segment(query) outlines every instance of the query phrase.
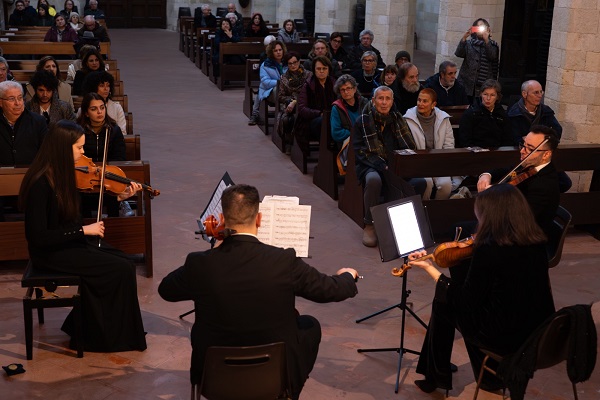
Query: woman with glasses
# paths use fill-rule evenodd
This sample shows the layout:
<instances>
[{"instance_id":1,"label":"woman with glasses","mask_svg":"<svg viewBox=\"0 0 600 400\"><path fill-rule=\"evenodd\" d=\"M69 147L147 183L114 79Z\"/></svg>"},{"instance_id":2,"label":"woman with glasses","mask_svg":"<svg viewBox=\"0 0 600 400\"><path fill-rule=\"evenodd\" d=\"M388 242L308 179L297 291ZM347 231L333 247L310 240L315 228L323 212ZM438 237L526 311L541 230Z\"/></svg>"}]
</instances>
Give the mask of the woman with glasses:
<instances>
[{"instance_id":1,"label":"woman with glasses","mask_svg":"<svg viewBox=\"0 0 600 400\"><path fill-rule=\"evenodd\" d=\"M346 50L343 46L343 37L341 33L337 32L333 32L330 36L330 40L328 44L329 49L332 59L336 59L341 70L346 68L346 61L348 56L348 52Z\"/></svg>"},{"instance_id":2,"label":"woman with glasses","mask_svg":"<svg viewBox=\"0 0 600 400\"><path fill-rule=\"evenodd\" d=\"M457 147L479 147L488 149L504 146L512 146L516 145L512 132L511 125L506 112L500 103L502 96L500 83L492 79L488 79L480 86L480 96L476 97L473 103L464 113L460 121L459 142Z\"/></svg>"},{"instance_id":3,"label":"woman with glasses","mask_svg":"<svg viewBox=\"0 0 600 400\"><path fill-rule=\"evenodd\" d=\"M501 184L489 188L476 197L474 211L478 221L478 229L473 244L473 255L468 261L450 269L451 278L440 272L432 260L417 260L428 252L422 251L409 255L409 266L422 268L436 283L431 316L415 372L424 375L424 379L414 382L425 393L432 393L438 388L452 390L451 356L456 328L462 333L476 381L484 358L482 347L503 356L515 352L554 310L554 306L548 272L547 237L537 224L527 201L518 189L511 185ZM496 391L505 387L500 379L490 374L484 374L481 389L488 391Z\"/></svg>"},{"instance_id":4,"label":"woman with glasses","mask_svg":"<svg viewBox=\"0 0 600 400\"><path fill-rule=\"evenodd\" d=\"M351 74L355 79L357 83L359 93L368 99L371 99L374 89L379 86L380 77L380 73L377 69L377 62L378 58L376 53L372 51L365 51L361 57L361 62L362 68L353 72Z\"/></svg>"},{"instance_id":5,"label":"woman with glasses","mask_svg":"<svg viewBox=\"0 0 600 400\"><path fill-rule=\"evenodd\" d=\"M80 210L79 193L76 187L75 164L84 153L85 137L83 129L72 121L59 121L48 134L39 153L24 177L20 192L20 204L25 213L25 232L29 247L29 255L34 267L59 273L75 274L81 277L81 314L83 329L83 347L85 351L100 352L141 351L146 349L145 333L138 300L135 265L121 252L102 243L100 247L97 239L104 237L105 229L103 221L85 225L82 221ZM141 185L133 183L115 198L125 200L141 190ZM62 326L64 332L73 337L75 328L72 313L67 316Z\"/></svg>"},{"instance_id":6,"label":"woman with glasses","mask_svg":"<svg viewBox=\"0 0 600 400\"><path fill-rule=\"evenodd\" d=\"M293 137L293 130L296 117L298 95L307 79L312 75L312 72L306 70L301 66L299 53L294 52L289 52L284 56L283 61L284 68L287 64L287 70L281 77L279 81L278 94L278 100L283 109L280 111L277 122L277 131L284 141L285 149L288 150L292 143Z\"/></svg>"},{"instance_id":7,"label":"woman with glasses","mask_svg":"<svg viewBox=\"0 0 600 400\"><path fill-rule=\"evenodd\" d=\"M300 91L298 98L298 117L294 134L299 146L305 155L310 154L309 141L318 141L320 137L322 117L325 110L331 110L332 104L336 98L333 88L336 80L331 74L332 66L330 59L325 56L318 56L313 60L312 67L312 75L306 82Z\"/></svg>"},{"instance_id":8,"label":"woman with glasses","mask_svg":"<svg viewBox=\"0 0 600 400\"><path fill-rule=\"evenodd\" d=\"M66 0L64 3L64 8L60 12L60 14L62 14L66 20L69 20L72 13L78 13L78 9L76 5L74 4L73 0Z\"/></svg>"}]
</instances>

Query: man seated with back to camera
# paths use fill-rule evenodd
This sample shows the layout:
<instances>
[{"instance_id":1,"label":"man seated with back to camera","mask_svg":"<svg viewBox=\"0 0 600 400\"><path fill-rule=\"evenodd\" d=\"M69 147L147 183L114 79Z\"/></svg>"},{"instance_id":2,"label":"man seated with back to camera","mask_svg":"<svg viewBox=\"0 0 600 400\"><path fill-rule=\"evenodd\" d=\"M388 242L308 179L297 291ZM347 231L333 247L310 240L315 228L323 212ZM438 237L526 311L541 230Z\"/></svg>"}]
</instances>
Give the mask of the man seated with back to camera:
<instances>
[{"instance_id":1,"label":"man seated with back to camera","mask_svg":"<svg viewBox=\"0 0 600 400\"><path fill-rule=\"evenodd\" d=\"M377 237L374 227L370 208L380 204L380 198L383 194L385 201L391 201L416 192L422 195L425 191L427 185L424 178L412 178L406 183L392 171L387 168L394 150L409 149L416 150L415 140L405 120L399 112L394 109L393 92L388 86L380 86L374 90L373 98L360 115L352 128L352 144L355 154L356 174L363 186L364 206L364 218L363 245L374 248L377 244Z\"/></svg>"},{"instance_id":2,"label":"man seated with back to camera","mask_svg":"<svg viewBox=\"0 0 600 400\"><path fill-rule=\"evenodd\" d=\"M203 252L190 253L183 266L168 274L159 285L158 291L162 298L168 301L194 300L196 319L192 330L191 384L198 384L201 378L206 349L211 346L247 346L262 345L275 342L285 342L288 374L291 382L293 399L298 399L303 386L316 360L321 336L320 324L313 316L299 315L295 308L295 296L321 303L342 301L357 294L356 280L359 274L353 268L340 268L334 276L324 275L297 257L294 250L274 247L260 242L256 236L263 215L259 212L259 195L257 189L248 185L232 185L224 191L221 199L223 212L220 217L226 229L230 229L232 234L224 239L220 246Z\"/></svg>"},{"instance_id":3,"label":"man seated with back to camera","mask_svg":"<svg viewBox=\"0 0 600 400\"><path fill-rule=\"evenodd\" d=\"M520 145L520 152L521 160L525 159L538 146L546 139L548 140L532 155L525 162L517 172L517 181L521 182L515 185L524 195L532 210L536 221L546 235L551 235L553 220L559 205L559 182L558 173L552 160L553 153L556 151L559 141L557 136L553 129L542 125L535 125ZM492 183L497 181L506 175L511 170L507 168L481 174L476 187L480 193L490 187ZM532 175L521 181L521 178L529 175L530 172ZM521 172L527 174L520 176Z\"/></svg>"}]
</instances>

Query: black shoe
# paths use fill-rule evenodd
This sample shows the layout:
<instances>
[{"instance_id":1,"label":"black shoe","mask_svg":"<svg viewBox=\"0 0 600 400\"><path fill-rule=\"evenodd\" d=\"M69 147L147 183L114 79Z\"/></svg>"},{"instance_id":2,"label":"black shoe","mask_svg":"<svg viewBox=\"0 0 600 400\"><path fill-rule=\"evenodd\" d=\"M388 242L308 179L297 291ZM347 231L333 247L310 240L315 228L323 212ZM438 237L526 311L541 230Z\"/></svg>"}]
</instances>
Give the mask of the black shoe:
<instances>
[{"instance_id":1,"label":"black shoe","mask_svg":"<svg viewBox=\"0 0 600 400\"><path fill-rule=\"evenodd\" d=\"M254 115L253 115L249 118L248 123L248 125L252 126L257 124L258 122L259 117Z\"/></svg>"},{"instance_id":2,"label":"black shoe","mask_svg":"<svg viewBox=\"0 0 600 400\"><path fill-rule=\"evenodd\" d=\"M431 393L435 391L438 387L439 386L434 382L426 379L422 380L415 380L414 382L419 389L426 393ZM446 398L448 395L449 389L447 388L439 387L441 389L445 390L446 394Z\"/></svg>"},{"instance_id":3,"label":"black shoe","mask_svg":"<svg viewBox=\"0 0 600 400\"><path fill-rule=\"evenodd\" d=\"M450 369L452 373L454 373L458 372L458 368L455 364L451 363L450 364Z\"/></svg>"}]
</instances>

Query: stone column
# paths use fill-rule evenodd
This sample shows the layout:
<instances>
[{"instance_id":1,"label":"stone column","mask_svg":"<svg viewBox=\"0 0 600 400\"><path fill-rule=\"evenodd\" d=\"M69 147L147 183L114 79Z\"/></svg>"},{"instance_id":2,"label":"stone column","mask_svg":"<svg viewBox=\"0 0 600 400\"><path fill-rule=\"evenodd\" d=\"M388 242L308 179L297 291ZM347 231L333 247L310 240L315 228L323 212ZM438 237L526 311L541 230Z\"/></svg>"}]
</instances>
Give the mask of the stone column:
<instances>
[{"instance_id":1,"label":"stone column","mask_svg":"<svg viewBox=\"0 0 600 400\"><path fill-rule=\"evenodd\" d=\"M600 43L596 34L600 28L600 5L597 1L589 2L575 2L567 0L556 0L554 8L552 32L548 60L547 78L545 90L545 103L555 111L557 118L563 128L562 143L600 143L600 137L600 68ZM569 175L573 181L573 191L588 191L592 173L570 173Z\"/></svg>"},{"instance_id":2,"label":"stone column","mask_svg":"<svg viewBox=\"0 0 600 400\"><path fill-rule=\"evenodd\" d=\"M396 53L401 50L406 50L412 53L414 45L414 24L416 17L416 0L368 0L366 4L366 17L365 28L373 31L375 35L373 46L380 50L383 59L386 64L394 63L394 57Z\"/></svg>"},{"instance_id":3,"label":"stone column","mask_svg":"<svg viewBox=\"0 0 600 400\"><path fill-rule=\"evenodd\" d=\"M276 12L277 20L272 22L281 24L278 26L283 27L283 22L287 19L299 19L303 18L303 12L304 10L302 1L278 1L277 3Z\"/></svg>"},{"instance_id":4,"label":"stone column","mask_svg":"<svg viewBox=\"0 0 600 400\"><path fill-rule=\"evenodd\" d=\"M492 0L485 2L487 4L478 4L482 2L475 0L440 0L440 7L438 25L436 59L436 71L440 63L445 60L451 60L455 62L460 66L462 63L462 59L454 56L456 48L463 35L476 19L483 18L489 22L491 27L492 37L501 47L501 43L503 21L505 4L505 0Z\"/></svg>"},{"instance_id":5,"label":"stone column","mask_svg":"<svg viewBox=\"0 0 600 400\"><path fill-rule=\"evenodd\" d=\"M343 32L348 32L352 30L352 26L354 22L355 8L358 0L321 0L316 2L315 17L315 32L322 32L331 33L336 31Z\"/></svg>"},{"instance_id":6,"label":"stone column","mask_svg":"<svg viewBox=\"0 0 600 400\"><path fill-rule=\"evenodd\" d=\"M278 23L282 24L283 20L279 21L278 18L280 18L276 15L277 5L276 0L252 0L250 5L251 9L250 15L258 12L258 13L262 14L263 18L271 23Z\"/></svg>"}]
</instances>

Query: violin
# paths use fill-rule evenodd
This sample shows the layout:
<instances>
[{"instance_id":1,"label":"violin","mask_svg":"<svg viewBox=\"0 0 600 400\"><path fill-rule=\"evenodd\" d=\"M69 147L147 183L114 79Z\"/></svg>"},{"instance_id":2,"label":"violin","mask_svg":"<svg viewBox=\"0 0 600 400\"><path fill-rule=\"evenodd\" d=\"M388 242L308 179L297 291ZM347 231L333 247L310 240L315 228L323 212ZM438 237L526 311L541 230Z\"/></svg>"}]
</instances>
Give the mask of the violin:
<instances>
[{"instance_id":1,"label":"violin","mask_svg":"<svg viewBox=\"0 0 600 400\"><path fill-rule=\"evenodd\" d=\"M537 173L538 172L536 168L532 166L525 168L522 172L518 173L514 173L511 175L511 179L506 182L507 183L511 185L516 186Z\"/></svg>"},{"instance_id":2,"label":"violin","mask_svg":"<svg viewBox=\"0 0 600 400\"><path fill-rule=\"evenodd\" d=\"M220 224L220 222L214 215L209 215L203 223L204 227L204 234L217 240L223 240L227 237L231 235L232 233L236 233L236 231L225 227L224 223Z\"/></svg>"},{"instance_id":3,"label":"violin","mask_svg":"<svg viewBox=\"0 0 600 400\"><path fill-rule=\"evenodd\" d=\"M86 192L96 192L100 189L102 174L102 168L97 166L90 158L82 155L75 165L76 175L76 185L78 190ZM160 194L159 190L154 189L149 185L137 182L137 181L127 178L125 173L119 167L111 165L106 165L104 176L104 188L114 194L117 195L125 191L129 185L133 182L139 183L143 189L149 192L151 198Z\"/></svg>"},{"instance_id":4,"label":"violin","mask_svg":"<svg viewBox=\"0 0 600 400\"><path fill-rule=\"evenodd\" d=\"M472 236L465 239L442 243L436 247L432 253L411 261L417 261L429 259L433 259L440 268L449 268L457 265L464 260L472 256L473 250L474 237ZM407 263L404 263L401 268L393 268L391 272L394 276L402 277L406 271L412 267Z\"/></svg>"}]
</instances>

